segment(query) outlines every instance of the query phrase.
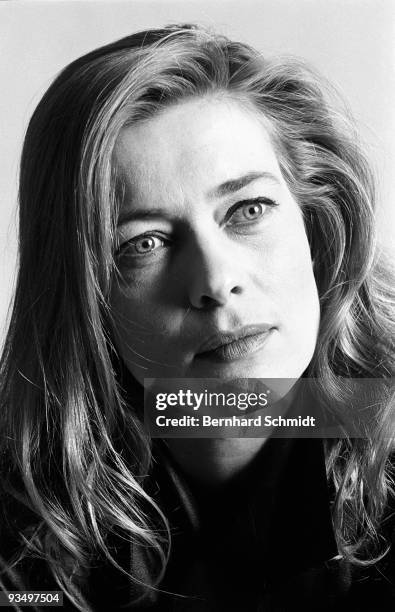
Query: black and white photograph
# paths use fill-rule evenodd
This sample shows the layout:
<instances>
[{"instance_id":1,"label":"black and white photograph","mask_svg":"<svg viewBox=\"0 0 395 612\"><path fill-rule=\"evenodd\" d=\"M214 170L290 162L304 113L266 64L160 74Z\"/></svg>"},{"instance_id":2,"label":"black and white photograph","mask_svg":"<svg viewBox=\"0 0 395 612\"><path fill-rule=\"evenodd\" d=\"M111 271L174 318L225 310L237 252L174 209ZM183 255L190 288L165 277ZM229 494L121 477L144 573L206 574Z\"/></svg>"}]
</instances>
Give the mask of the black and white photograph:
<instances>
[{"instance_id":1,"label":"black and white photograph","mask_svg":"<svg viewBox=\"0 0 395 612\"><path fill-rule=\"evenodd\" d=\"M391 0L123 0L7 0L0 3L0 158L0 336L0 606L19 611L58 608L67 612L295 612L390 612L395 606L395 2Z\"/></svg>"}]
</instances>

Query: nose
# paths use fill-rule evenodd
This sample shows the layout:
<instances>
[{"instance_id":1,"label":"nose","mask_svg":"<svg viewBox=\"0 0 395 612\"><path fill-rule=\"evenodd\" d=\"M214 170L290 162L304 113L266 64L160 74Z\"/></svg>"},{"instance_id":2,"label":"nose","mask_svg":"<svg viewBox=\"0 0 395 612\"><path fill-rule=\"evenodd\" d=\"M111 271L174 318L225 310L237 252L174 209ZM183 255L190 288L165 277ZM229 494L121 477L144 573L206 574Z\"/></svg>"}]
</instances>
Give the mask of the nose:
<instances>
[{"instance_id":1,"label":"nose","mask_svg":"<svg viewBox=\"0 0 395 612\"><path fill-rule=\"evenodd\" d=\"M239 295L243 293L242 275L240 269L232 255L231 245L224 245L225 239L221 240L215 239L206 239L196 246L191 255L192 264L188 269L188 295L191 306L197 309L207 309L226 305L233 295Z\"/></svg>"}]
</instances>

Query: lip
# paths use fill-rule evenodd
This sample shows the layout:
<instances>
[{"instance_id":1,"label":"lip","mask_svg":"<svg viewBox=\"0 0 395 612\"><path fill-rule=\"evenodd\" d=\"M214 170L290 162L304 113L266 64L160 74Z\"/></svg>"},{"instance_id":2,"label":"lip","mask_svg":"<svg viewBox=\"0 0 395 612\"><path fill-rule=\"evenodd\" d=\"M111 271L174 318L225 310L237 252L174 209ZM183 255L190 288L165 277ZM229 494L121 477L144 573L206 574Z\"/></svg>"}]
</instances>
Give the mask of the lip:
<instances>
[{"instance_id":1,"label":"lip","mask_svg":"<svg viewBox=\"0 0 395 612\"><path fill-rule=\"evenodd\" d=\"M266 341L275 327L269 324L261 324L257 325L248 325L229 332L220 332L210 337L202 343L195 357L199 359L218 362L218 361L225 362L237 360L260 349Z\"/></svg>"}]
</instances>

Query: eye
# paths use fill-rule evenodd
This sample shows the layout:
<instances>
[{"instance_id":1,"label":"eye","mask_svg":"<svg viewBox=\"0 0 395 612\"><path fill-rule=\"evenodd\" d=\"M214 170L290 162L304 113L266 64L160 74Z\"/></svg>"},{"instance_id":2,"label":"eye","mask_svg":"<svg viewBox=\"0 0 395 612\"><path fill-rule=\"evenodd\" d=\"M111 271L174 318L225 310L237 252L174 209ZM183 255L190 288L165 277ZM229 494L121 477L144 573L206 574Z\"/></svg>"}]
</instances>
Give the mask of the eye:
<instances>
[{"instance_id":1,"label":"eye","mask_svg":"<svg viewBox=\"0 0 395 612\"><path fill-rule=\"evenodd\" d=\"M148 255L152 253L165 244L164 239L159 236L155 234L143 234L128 241L121 246L119 250L119 255L134 256L141 256Z\"/></svg>"},{"instance_id":2,"label":"eye","mask_svg":"<svg viewBox=\"0 0 395 612\"><path fill-rule=\"evenodd\" d=\"M252 203L244 205L243 205L241 209L240 209L244 217L248 220L254 220L258 218L264 213L264 209L262 204L260 203Z\"/></svg>"},{"instance_id":3,"label":"eye","mask_svg":"<svg viewBox=\"0 0 395 612\"><path fill-rule=\"evenodd\" d=\"M236 203L228 212L227 219L229 220L227 225L234 225L232 224L253 222L258 220L265 216L268 212L268 207L278 206L277 202L269 198L258 197L253 199L246 200Z\"/></svg>"}]
</instances>

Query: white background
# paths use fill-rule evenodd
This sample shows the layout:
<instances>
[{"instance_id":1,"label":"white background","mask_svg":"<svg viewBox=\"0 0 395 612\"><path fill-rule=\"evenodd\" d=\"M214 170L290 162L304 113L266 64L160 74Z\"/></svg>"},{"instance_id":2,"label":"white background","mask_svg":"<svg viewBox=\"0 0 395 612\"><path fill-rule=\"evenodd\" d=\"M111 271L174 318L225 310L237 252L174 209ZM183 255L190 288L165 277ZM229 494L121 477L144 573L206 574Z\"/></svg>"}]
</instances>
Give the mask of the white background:
<instances>
[{"instance_id":1,"label":"white background","mask_svg":"<svg viewBox=\"0 0 395 612\"><path fill-rule=\"evenodd\" d=\"M395 144L394 140L395 106L395 0L241 0L236 2L231 0L170 2L166 0L88 1L0 1L0 319L0 340L3 335L8 305L15 277L17 211L16 213L18 160L27 122L35 106L57 72L76 57L100 45L145 28L162 26L171 23L196 21L216 28L219 32L251 44L269 55L284 53L303 57L317 68L337 86L348 101L355 116L378 178L380 198L380 234L382 243L393 248L395 241Z\"/></svg>"}]
</instances>

